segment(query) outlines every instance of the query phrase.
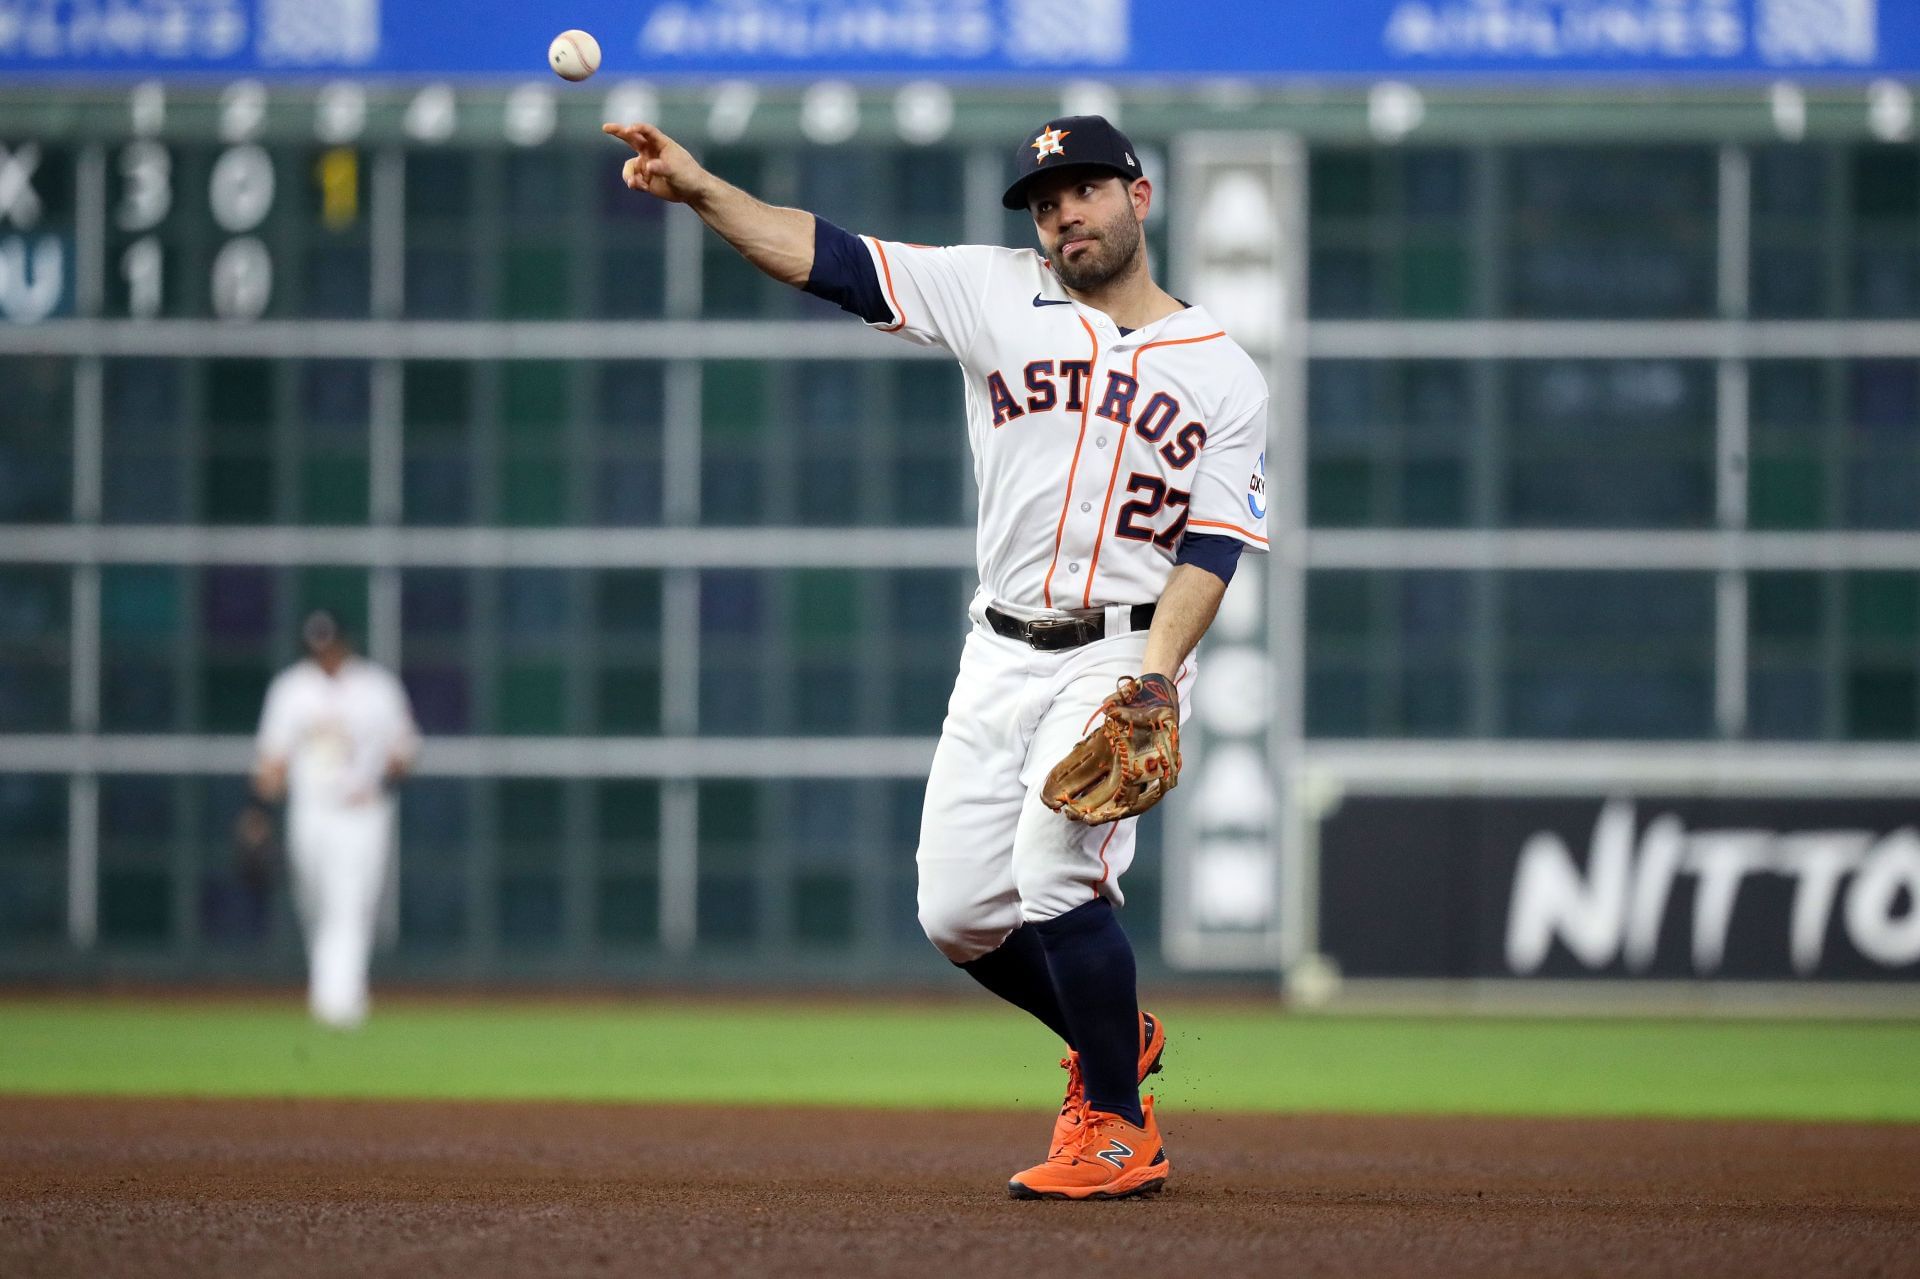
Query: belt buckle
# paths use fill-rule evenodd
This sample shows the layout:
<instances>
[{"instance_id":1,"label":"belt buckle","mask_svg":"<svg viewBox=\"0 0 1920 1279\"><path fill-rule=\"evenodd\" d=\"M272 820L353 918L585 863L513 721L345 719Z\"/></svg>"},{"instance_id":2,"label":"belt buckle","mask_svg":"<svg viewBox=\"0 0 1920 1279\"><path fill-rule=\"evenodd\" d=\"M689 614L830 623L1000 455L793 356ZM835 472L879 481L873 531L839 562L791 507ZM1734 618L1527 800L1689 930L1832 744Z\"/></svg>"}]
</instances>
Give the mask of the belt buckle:
<instances>
[{"instance_id":1,"label":"belt buckle","mask_svg":"<svg viewBox=\"0 0 1920 1279\"><path fill-rule=\"evenodd\" d=\"M1069 643L1080 635L1085 624L1081 618L1066 617L1035 619L1024 624L1029 645L1035 649L1052 650L1063 646L1057 641L1063 637L1068 639Z\"/></svg>"}]
</instances>

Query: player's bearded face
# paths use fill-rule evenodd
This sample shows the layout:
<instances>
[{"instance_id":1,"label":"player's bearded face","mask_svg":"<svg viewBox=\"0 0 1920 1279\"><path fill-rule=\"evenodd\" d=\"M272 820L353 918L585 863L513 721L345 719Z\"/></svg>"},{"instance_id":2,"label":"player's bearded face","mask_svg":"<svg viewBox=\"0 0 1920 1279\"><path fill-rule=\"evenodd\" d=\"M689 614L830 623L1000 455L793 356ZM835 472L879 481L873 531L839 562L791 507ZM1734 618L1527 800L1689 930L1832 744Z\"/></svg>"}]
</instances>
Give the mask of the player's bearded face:
<instances>
[{"instance_id":1,"label":"player's bearded face","mask_svg":"<svg viewBox=\"0 0 1920 1279\"><path fill-rule=\"evenodd\" d=\"M1099 198L1079 203L1072 216L1056 218L1053 228L1047 228L1046 254L1057 276L1070 288L1086 293L1101 287L1131 268L1141 250L1143 239L1141 227L1123 183L1115 182L1097 188Z\"/></svg>"}]
</instances>

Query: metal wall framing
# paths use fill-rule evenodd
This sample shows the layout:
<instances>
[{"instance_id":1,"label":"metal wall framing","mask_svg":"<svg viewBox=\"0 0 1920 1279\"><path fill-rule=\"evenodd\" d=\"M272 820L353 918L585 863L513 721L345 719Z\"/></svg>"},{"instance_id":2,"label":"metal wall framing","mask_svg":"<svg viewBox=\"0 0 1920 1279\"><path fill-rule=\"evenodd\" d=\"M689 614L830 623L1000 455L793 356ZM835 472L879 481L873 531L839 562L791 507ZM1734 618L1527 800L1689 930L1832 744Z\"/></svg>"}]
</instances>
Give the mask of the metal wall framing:
<instances>
[{"instance_id":1,"label":"metal wall framing","mask_svg":"<svg viewBox=\"0 0 1920 1279\"><path fill-rule=\"evenodd\" d=\"M714 568L967 569L973 558L968 529L701 528L702 366L706 360L925 360L945 357L842 325L699 319L703 228L682 212L667 219L667 319L642 322L402 322L405 154L397 148L378 151L372 168L374 320L253 323L79 319L0 329L0 354L73 357L73 511L70 525L0 527L0 565L65 566L71 577L70 726L64 735L0 733L0 770L68 776L68 936L76 949L96 943L100 776L104 773L230 774L246 766L243 739L184 735L122 736L100 734L101 569L116 564L336 565L369 569L371 655L396 665L400 654L399 575L403 567L653 567L664 572L660 738L436 739L424 767L438 776L661 778L659 933L666 951L683 955L696 943L700 778L913 777L923 773L932 742L916 738L726 739L700 735L699 571ZM1749 318L1748 150L1730 144L1719 153L1717 318L1679 321L1338 320L1305 326L1305 359L1695 358L1715 363L1717 527L1693 531L1291 530L1275 538L1279 597L1302 599L1307 575L1322 569L1690 569L1715 573L1715 727L1736 739L1747 721L1746 573L1766 569L1920 571L1920 532L1754 532L1747 528L1748 361L1774 357L1920 359L1920 321L1756 321ZM373 361L368 526L239 528L105 526L101 521L103 361L111 357L351 357ZM424 357L476 361L616 358L665 360L665 521L642 538L625 529L404 529L400 481L405 360ZM1876 778L1920 775L1920 751L1904 747L1755 747L1723 741L1649 751L1633 744L1552 747L1559 759L1578 758L1581 776L1629 783L1673 768L1694 776ZM1543 765L1527 744L1315 742L1295 714L1274 749L1289 762L1282 786L1306 785L1317 770L1399 786L1521 780ZM965 173L969 238L998 241L999 151L975 147ZM1284 962L1312 952L1311 922L1303 919L1266 959ZM1270 471L1305 474L1306 432L1293 430ZM102 200L102 151L82 155L80 204ZM80 245L80 295L98 298L101 247ZM1288 705L1298 705L1303 669L1297 652L1286 661ZM1296 827L1288 856L1311 856ZM1289 884L1309 885L1310 867L1297 866Z\"/></svg>"}]
</instances>

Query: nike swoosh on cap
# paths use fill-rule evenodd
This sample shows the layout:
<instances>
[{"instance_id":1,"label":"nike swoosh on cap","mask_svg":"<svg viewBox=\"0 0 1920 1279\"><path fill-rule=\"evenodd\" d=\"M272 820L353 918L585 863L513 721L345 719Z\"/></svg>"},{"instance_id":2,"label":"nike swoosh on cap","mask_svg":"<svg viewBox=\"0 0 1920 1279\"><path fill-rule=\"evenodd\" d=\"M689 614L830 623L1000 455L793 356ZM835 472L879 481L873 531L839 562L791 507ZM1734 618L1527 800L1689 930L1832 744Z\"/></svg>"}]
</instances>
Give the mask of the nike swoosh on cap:
<instances>
[{"instance_id":1,"label":"nike swoosh on cap","mask_svg":"<svg viewBox=\"0 0 1920 1279\"><path fill-rule=\"evenodd\" d=\"M1071 299L1046 299L1037 293L1031 304L1036 308L1049 305L1071 305Z\"/></svg>"}]
</instances>

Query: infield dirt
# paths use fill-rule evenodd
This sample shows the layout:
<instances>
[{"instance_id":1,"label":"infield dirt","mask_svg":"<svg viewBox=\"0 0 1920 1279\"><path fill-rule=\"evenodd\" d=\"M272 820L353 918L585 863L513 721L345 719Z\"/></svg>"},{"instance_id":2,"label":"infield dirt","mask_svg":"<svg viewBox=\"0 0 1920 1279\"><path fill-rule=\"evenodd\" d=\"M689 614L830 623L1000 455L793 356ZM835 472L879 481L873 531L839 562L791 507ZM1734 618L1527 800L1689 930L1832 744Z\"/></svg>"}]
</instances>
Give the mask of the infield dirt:
<instances>
[{"instance_id":1,"label":"infield dirt","mask_svg":"<svg viewBox=\"0 0 1920 1279\"><path fill-rule=\"evenodd\" d=\"M1175 1179L1159 1199L1103 1204L1010 1202L1004 1178L1040 1155L1052 1116L477 1103L151 1101L0 1098L0 1275L476 1276L810 1274L873 1276L1124 1274L1128 1276L1739 1275L1920 1276L1920 1125L1169 1115L1164 1120Z\"/></svg>"}]
</instances>

